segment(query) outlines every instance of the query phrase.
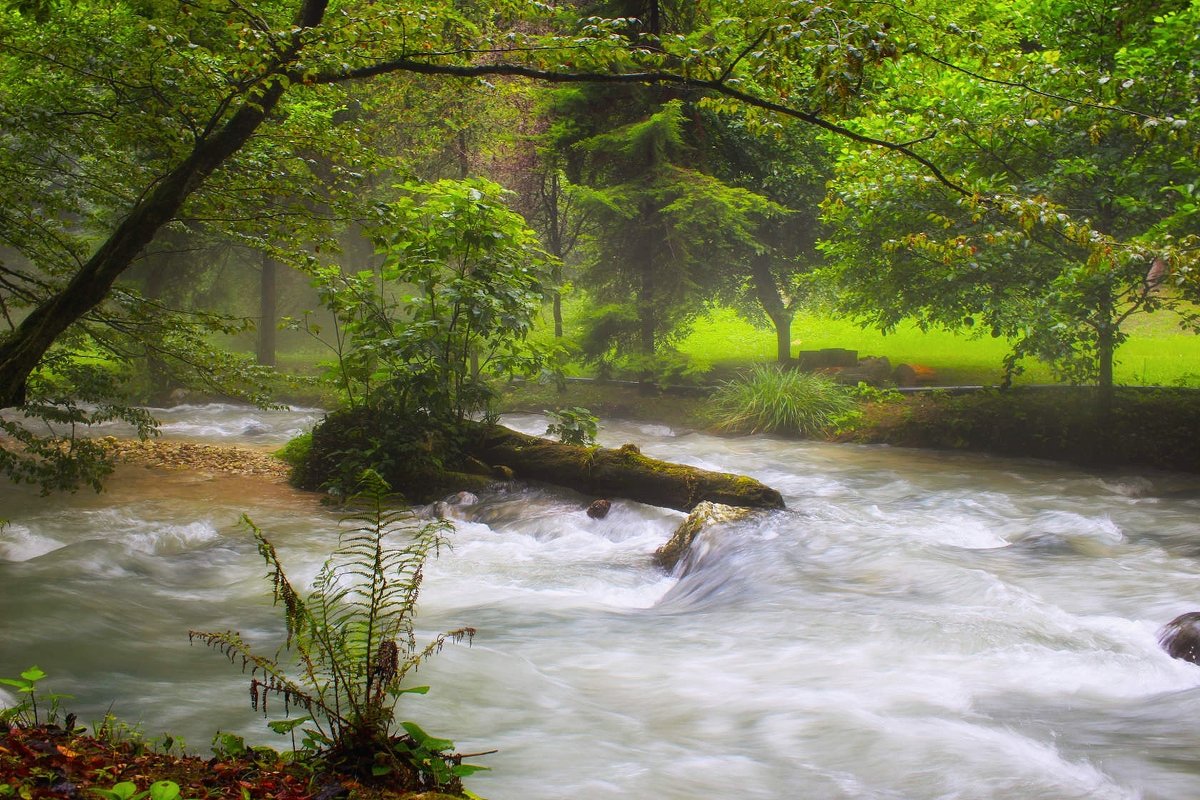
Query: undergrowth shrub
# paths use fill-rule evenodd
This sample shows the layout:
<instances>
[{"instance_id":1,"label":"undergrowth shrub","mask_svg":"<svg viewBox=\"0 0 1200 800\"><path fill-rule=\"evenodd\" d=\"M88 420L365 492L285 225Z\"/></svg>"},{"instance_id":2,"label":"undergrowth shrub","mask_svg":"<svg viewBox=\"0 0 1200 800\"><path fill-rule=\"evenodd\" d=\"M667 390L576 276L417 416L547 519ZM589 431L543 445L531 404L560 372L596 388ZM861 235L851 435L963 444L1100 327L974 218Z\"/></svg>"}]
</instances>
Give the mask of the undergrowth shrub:
<instances>
[{"instance_id":1,"label":"undergrowth shrub","mask_svg":"<svg viewBox=\"0 0 1200 800\"><path fill-rule=\"evenodd\" d=\"M833 425L856 407L855 400L845 388L827 377L794 369L784 369L769 365L757 365L737 378L722 383L710 400L708 410L714 425L721 430L742 433L776 433L806 436L816 435Z\"/></svg>"},{"instance_id":2,"label":"undergrowth shrub","mask_svg":"<svg viewBox=\"0 0 1200 800\"><path fill-rule=\"evenodd\" d=\"M545 434L558 437L559 441L565 444L584 446L595 446L598 429L598 418L585 408L579 407L572 407L555 410L549 410L545 411L550 421Z\"/></svg>"},{"instance_id":3,"label":"undergrowth shrub","mask_svg":"<svg viewBox=\"0 0 1200 800\"><path fill-rule=\"evenodd\" d=\"M269 723L276 733L303 733L303 749L339 771L382 780L403 791L461 791L461 777L484 768L462 763L463 756L452 752L454 743L428 735L416 722L397 722L397 705L403 697L427 693L428 686L405 686L406 676L450 641L470 640L475 631L469 626L443 633L419 647L412 623L427 558L444 545L442 520L417 524L409 511L388 508L388 486L378 474L367 470L362 477L362 491L351 500L358 508L346 513L339 545L319 573L308 596L303 598L290 582L270 540L245 516L267 566L276 604L282 607L286 625L288 662L260 654L236 632L189 632L189 637L218 650L250 672L250 697L254 710L305 711L306 715Z\"/></svg>"},{"instance_id":4,"label":"undergrowth shrub","mask_svg":"<svg viewBox=\"0 0 1200 800\"><path fill-rule=\"evenodd\" d=\"M302 489L324 490L340 498L353 494L363 471L368 469L377 473L391 486L404 486L410 500L422 499L426 488L448 469L456 466L463 458L462 441L463 431L453 423L424 414L403 414L387 409L362 407L334 411L315 427L307 444L294 451L292 482Z\"/></svg>"}]
</instances>

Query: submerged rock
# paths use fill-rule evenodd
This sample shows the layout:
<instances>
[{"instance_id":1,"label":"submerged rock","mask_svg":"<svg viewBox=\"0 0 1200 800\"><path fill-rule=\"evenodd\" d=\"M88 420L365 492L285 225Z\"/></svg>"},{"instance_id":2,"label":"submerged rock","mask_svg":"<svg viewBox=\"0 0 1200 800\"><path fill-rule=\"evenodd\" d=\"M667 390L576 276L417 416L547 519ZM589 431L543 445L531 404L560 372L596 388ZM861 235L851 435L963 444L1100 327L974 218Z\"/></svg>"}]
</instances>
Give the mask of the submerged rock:
<instances>
[{"instance_id":1,"label":"submerged rock","mask_svg":"<svg viewBox=\"0 0 1200 800\"><path fill-rule=\"evenodd\" d=\"M1158 642L1171 657L1200 664L1200 612L1187 612L1177 617L1165 625L1159 633Z\"/></svg>"},{"instance_id":2,"label":"submerged rock","mask_svg":"<svg viewBox=\"0 0 1200 800\"><path fill-rule=\"evenodd\" d=\"M478 504L479 499L476 494L466 491L459 491L433 504L430 509L432 515L438 519L462 519L466 516L459 509Z\"/></svg>"},{"instance_id":3,"label":"submerged rock","mask_svg":"<svg viewBox=\"0 0 1200 800\"><path fill-rule=\"evenodd\" d=\"M655 552L654 557L657 563L668 571L672 571L688 552L695 538L706 528L717 524L742 521L756 512L752 509L704 501L698 504L688 515L675 531L670 540Z\"/></svg>"}]
</instances>

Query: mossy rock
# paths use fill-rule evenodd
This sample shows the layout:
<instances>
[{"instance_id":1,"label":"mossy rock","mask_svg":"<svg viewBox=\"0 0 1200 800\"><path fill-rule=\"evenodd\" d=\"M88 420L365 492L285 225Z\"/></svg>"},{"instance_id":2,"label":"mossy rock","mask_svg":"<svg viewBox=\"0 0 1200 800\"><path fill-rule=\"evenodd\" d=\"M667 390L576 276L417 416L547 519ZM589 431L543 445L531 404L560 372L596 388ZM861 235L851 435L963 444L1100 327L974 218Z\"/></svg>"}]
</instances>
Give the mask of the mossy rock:
<instances>
[{"instance_id":1,"label":"mossy rock","mask_svg":"<svg viewBox=\"0 0 1200 800\"><path fill-rule=\"evenodd\" d=\"M676 529L670 540L654 553L655 562L668 571L672 571L689 551L695 539L705 528L724 523L738 522L753 515L754 510L743 507L737 507L705 501L696 506Z\"/></svg>"}]
</instances>

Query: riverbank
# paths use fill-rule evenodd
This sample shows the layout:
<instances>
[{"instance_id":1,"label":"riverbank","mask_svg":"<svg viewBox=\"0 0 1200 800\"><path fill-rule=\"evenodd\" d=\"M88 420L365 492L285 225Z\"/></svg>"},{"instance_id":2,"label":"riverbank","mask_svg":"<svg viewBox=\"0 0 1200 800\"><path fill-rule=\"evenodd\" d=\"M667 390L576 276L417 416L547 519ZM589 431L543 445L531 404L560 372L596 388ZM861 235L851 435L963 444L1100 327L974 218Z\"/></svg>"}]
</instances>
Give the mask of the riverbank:
<instances>
[{"instance_id":1,"label":"riverbank","mask_svg":"<svg viewBox=\"0 0 1200 800\"><path fill-rule=\"evenodd\" d=\"M243 748L242 754L210 759L175 753L169 744L164 753L136 737L131 738L116 731L101 731L95 736L53 725L0 728L0 796L28 800L72 800L76 798L121 797L119 784L129 784L154 799L203 798L210 800L424 800L463 800L459 797L436 792L402 793L384 787L367 785L348 776L321 774L317 764L291 760L268 748Z\"/></svg>"},{"instance_id":2,"label":"riverbank","mask_svg":"<svg viewBox=\"0 0 1200 800\"><path fill-rule=\"evenodd\" d=\"M973 452L1061 461L1091 468L1143 467L1198 473L1200 468L1200 392L1183 389L1117 389L1111 408L1102 410L1091 388L1058 386L958 393L937 389L917 394L884 393L862 404L860 416L824 433L824 441ZM704 391L647 391L630 384L578 381L559 388L530 382L511 384L502 395L500 411L534 413L568 407L584 407L600 418L618 418L663 424L679 431L712 431Z\"/></svg>"},{"instance_id":3,"label":"riverbank","mask_svg":"<svg viewBox=\"0 0 1200 800\"><path fill-rule=\"evenodd\" d=\"M168 439L121 439L106 436L102 441L118 463L157 468L261 477L282 481L287 479L290 468L285 462L273 456L269 450L229 445L214 445Z\"/></svg>"}]
</instances>

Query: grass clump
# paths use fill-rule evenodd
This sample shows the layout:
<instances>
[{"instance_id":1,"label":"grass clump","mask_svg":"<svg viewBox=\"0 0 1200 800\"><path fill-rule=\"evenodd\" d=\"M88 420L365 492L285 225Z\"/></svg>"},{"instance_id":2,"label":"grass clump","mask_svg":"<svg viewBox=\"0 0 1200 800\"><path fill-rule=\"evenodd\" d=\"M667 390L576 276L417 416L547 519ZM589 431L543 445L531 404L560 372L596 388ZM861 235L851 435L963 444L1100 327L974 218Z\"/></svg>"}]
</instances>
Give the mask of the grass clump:
<instances>
[{"instance_id":1,"label":"grass clump","mask_svg":"<svg viewBox=\"0 0 1200 800\"><path fill-rule=\"evenodd\" d=\"M846 389L826 376L768 365L756 365L737 378L722 383L709 401L709 415L715 427L724 431L738 433L775 433L804 436L817 436L854 410L857 403Z\"/></svg>"}]
</instances>

